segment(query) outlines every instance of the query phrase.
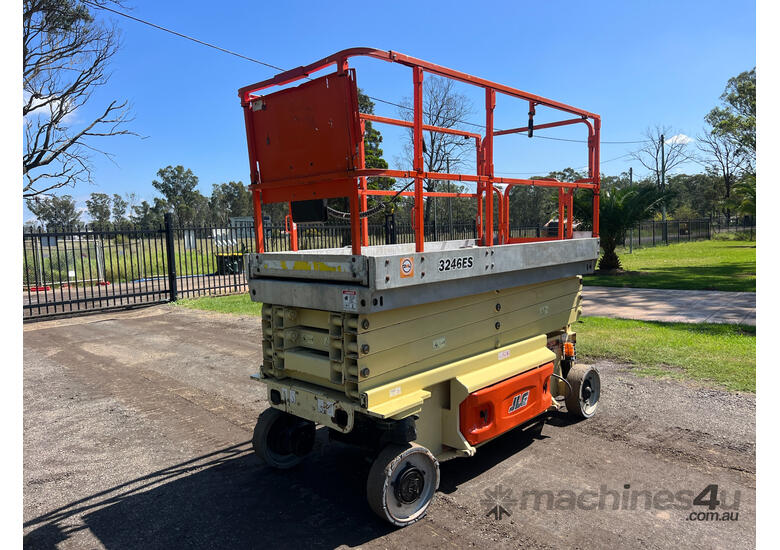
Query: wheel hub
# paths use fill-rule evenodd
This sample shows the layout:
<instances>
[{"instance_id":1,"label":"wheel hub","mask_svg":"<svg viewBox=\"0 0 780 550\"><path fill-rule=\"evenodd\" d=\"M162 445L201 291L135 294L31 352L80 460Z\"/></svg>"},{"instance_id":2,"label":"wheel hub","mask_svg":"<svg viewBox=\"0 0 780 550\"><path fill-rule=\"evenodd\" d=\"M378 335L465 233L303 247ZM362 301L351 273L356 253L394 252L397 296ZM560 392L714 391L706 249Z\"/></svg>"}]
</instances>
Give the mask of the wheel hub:
<instances>
[{"instance_id":1,"label":"wheel hub","mask_svg":"<svg viewBox=\"0 0 780 550\"><path fill-rule=\"evenodd\" d=\"M582 390L582 394L583 400L587 402L590 400L592 393L592 389L590 383L586 382Z\"/></svg>"},{"instance_id":2,"label":"wheel hub","mask_svg":"<svg viewBox=\"0 0 780 550\"><path fill-rule=\"evenodd\" d=\"M404 504L411 504L418 500L423 491L425 483L422 471L408 463L406 467L399 476L395 484L394 492L398 501Z\"/></svg>"}]
</instances>

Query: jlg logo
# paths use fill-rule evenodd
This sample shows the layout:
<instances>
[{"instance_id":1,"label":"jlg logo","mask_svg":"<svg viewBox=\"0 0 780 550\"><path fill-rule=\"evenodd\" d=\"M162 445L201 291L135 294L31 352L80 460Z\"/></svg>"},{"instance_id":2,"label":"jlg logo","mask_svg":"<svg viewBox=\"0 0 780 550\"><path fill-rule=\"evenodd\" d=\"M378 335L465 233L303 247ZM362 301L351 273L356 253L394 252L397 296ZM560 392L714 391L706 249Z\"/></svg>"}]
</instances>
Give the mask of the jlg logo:
<instances>
[{"instance_id":1,"label":"jlg logo","mask_svg":"<svg viewBox=\"0 0 780 550\"><path fill-rule=\"evenodd\" d=\"M530 390L529 390L515 396L514 397L512 403L508 410L508 413L511 413L527 405L528 401L529 395Z\"/></svg>"}]
</instances>

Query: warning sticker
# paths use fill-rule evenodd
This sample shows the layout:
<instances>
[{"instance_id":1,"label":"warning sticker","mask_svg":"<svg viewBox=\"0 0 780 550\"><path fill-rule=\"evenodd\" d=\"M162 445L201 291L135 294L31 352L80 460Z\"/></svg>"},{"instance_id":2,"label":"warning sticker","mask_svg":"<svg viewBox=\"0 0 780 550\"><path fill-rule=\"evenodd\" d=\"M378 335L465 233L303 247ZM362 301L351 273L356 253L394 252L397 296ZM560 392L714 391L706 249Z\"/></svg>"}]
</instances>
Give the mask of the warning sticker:
<instances>
[{"instance_id":1,"label":"warning sticker","mask_svg":"<svg viewBox=\"0 0 780 550\"><path fill-rule=\"evenodd\" d=\"M344 311L350 311L357 312L357 291L346 289L342 291L342 306Z\"/></svg>"},{"instance_id":2,"label":"warning sticker","mask_svg":"<svg viewBox=\"0 0 780 550\"><path fill-rule=\"evenodd\" d=\"M414 277L414 265L413 258L410 257L400 258L400 277L405 278Z\"/></svg>"},{"instance_id":3,"label":"warning sticker","mask_svg":"<svg viewBox=\"0 0 780 550\"><path fill-rule=\"evenodd\" d=\"M330 417L333 417L335 413L335 402L327 400L322 399L318 397L317 400L317 409L319 413L324 414Z\"/></svg>"}]
</instances>

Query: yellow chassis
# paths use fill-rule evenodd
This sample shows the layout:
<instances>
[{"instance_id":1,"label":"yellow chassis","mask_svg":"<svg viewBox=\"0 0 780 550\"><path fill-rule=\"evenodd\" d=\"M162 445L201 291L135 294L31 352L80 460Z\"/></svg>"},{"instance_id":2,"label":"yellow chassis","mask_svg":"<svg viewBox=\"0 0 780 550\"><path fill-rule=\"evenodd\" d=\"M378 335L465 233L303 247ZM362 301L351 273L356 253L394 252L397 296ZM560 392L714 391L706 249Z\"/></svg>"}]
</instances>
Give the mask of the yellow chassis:
<instances>
[{"instance_id":1,"label":"yellow chassis","mask_svg":"<svg viewBox=\"0 0 780 550\"><path fill-rule=\"evenodd\" d=\"M261 372L272 406L345 434L351 432L359 415L387 421L415 418L416 442L430 450L439 460L475 454L476 449L463 438L459 424L459 405L470 393L554 360L556 374L560 374L561 343L576 338L569 326L580 316L581 284L579 276L381 312L358 315L263 304L264 360ZM552 395L561 395L566 391L554 377L550 382Z\"/></svg>"}]
</instances>

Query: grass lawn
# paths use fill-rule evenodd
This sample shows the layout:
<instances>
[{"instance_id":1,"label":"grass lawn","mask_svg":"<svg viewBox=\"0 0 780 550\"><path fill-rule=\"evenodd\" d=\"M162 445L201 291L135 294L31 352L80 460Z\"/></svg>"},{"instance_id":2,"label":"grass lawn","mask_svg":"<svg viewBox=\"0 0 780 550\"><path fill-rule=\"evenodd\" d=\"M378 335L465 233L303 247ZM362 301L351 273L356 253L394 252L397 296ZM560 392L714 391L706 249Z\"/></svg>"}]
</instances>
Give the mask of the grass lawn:
<instances>
[{"instance_id":1,"label":"grass lawn","mask_svg":"<svg viewBox=\"0 0 780 550\"><path fill-rule=\"evenodd\" d=\"M720 240L711 240L636 249L630 255L627 250L618 251L625 273L613 274L595 274L584 277L584 285L647 288L658 288L692 290L756 291L756 241Z\"/></svg>"},{"instance_id":2,"label":"grass lawn","mask_svg":"<svg viewBox=\"0 0 780 550\"><path fill-rule=\"evenodd\" d=\"M714 382L731 390L755 392L756 344L755 327L742 325L672 323L649 322L595 317L584 317L573 327L577 333L577 351L579 360L609 359L636 364L638 374L694 379Z\"/></svg>"},{"instance_id":3,"label":"grass lawn","mask_svg":"<svg viewBox=\"0 0 780 550\"><path fill-rule=\"evenodd\" d=\"M578 334L577 350L580 360L610 359L635 364L639 374L694 379L714 382L731 390L755 392L756 339L754 326L710 324L661 323L594 317L583 317L574 327ZM238 315L261 315L261 304L251 302L248 294L181 300L176 302L177 306Z\"/></svg>"},{"instance_id":4,"label":"grass lawn","mask_svg":"<svg viewBox=\"0 0 780 550\"><path fill-rule=\"evenodd\" d=\"M188 308L240 315L248 315L261 316L262 312L262 304L258 303L252 302L248 293L223 296L211 296L192 299L182 299L177 301L176 305Z\"/></svg>"}]
</instances>

